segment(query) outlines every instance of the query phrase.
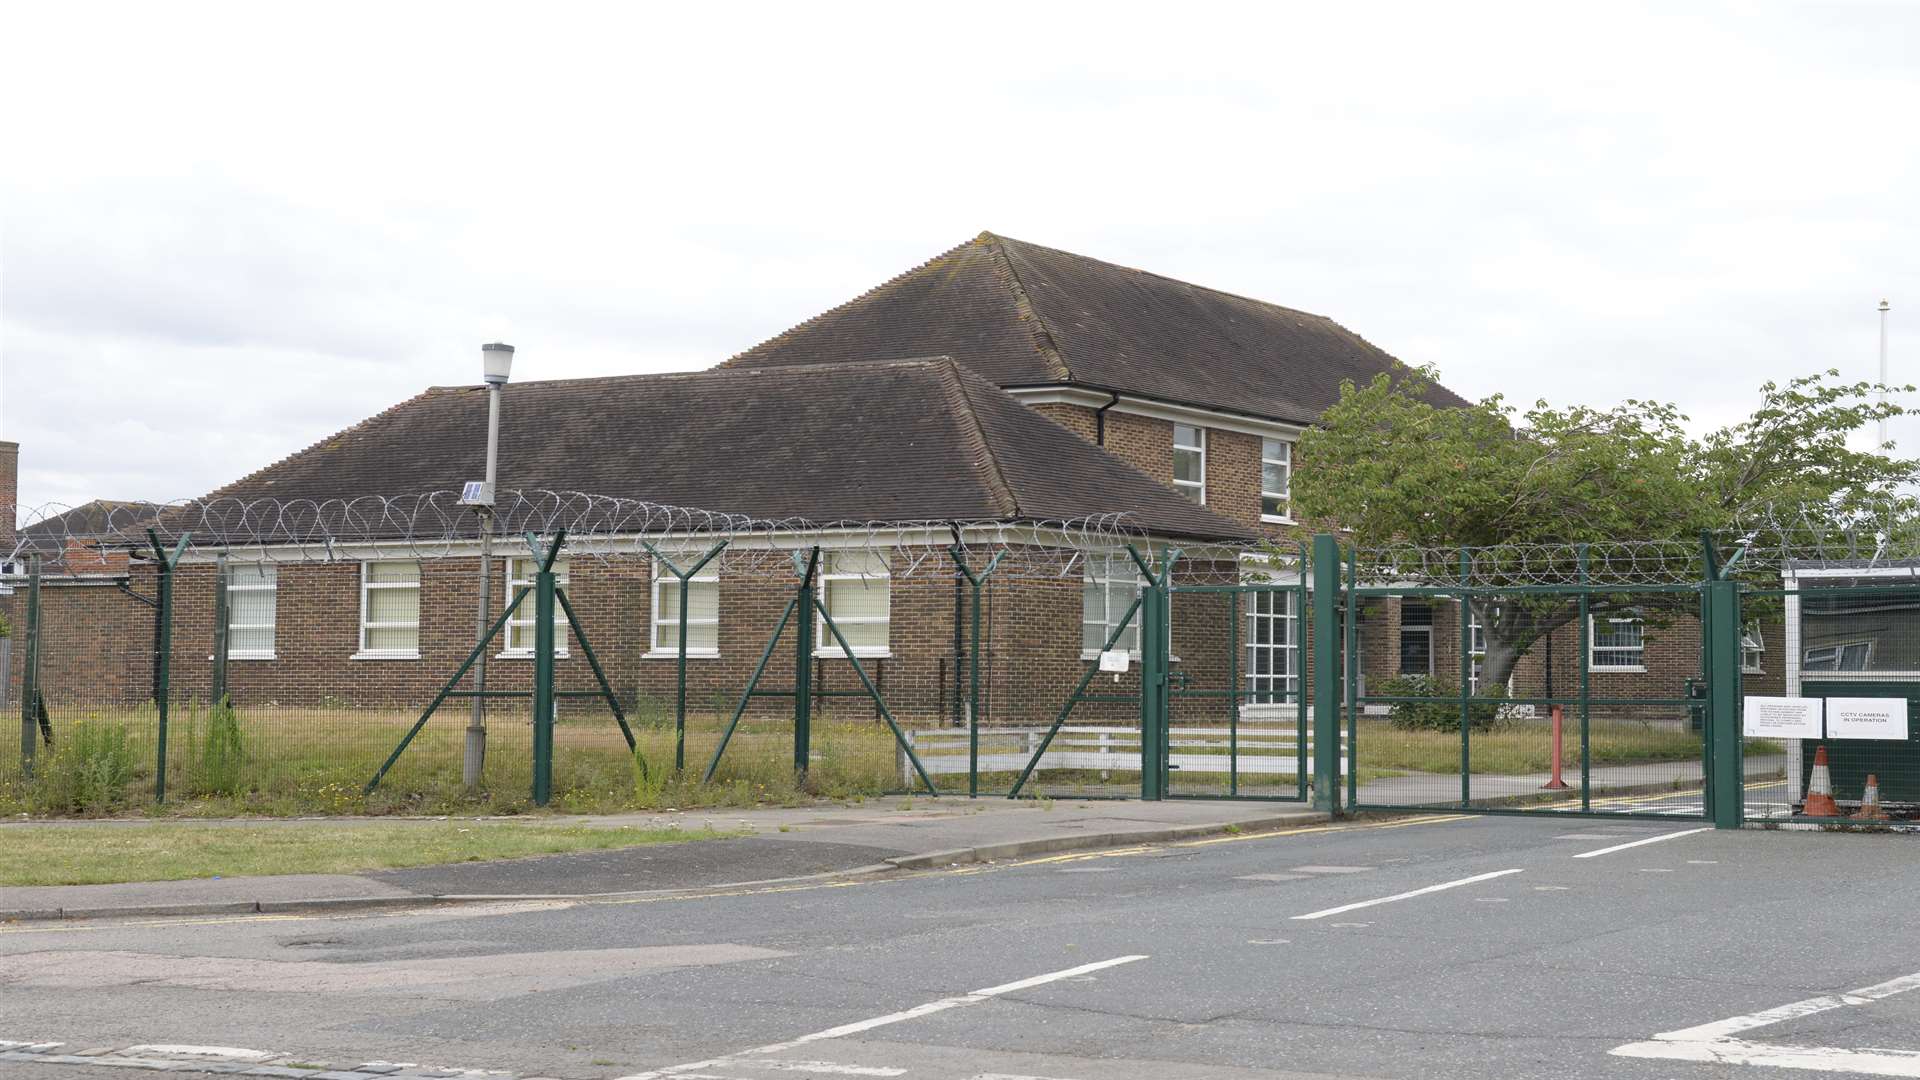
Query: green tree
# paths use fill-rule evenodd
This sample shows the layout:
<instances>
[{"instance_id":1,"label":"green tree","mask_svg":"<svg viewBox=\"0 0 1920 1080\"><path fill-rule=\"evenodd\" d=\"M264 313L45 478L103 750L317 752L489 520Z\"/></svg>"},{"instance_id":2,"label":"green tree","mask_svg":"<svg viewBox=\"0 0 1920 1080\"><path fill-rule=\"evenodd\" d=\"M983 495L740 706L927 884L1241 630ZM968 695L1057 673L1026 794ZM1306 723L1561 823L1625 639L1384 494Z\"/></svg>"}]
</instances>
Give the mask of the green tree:
<instances>
[{"instance_id":1,"label":"green tree","mask_svg":"<svg viewBox=\"0 0 1920 1080\"><path fill-rule=\"evenodd\" d=\"M1849 438L1869 425L1914 411L1882 394L1876 383L1839 383L1837 370L1761 386L1761 403L1748 418L1698 437L1688 432L1688 418L1671 404L1631 399L1613 408L1554 407L1541 400L1523 412L1496 395L1469 407L1438 407L1428 399L1436 374L1429 367L1378 376L1367 385L1343 384L1340 400L1300 439L1295 504L1306 520L1345 531L1357 546L1492 547L1507 545L1601 545L1631 540L1694 541L1701 534L1751 526L1770 506L1818 507L1831 522L1895 501L1920 472L1920 462L1892 455L1892 445L1859 451ZM1475 603L1486 636L1485 679L1505 685L1516 662L1536 641L1576 618L1577 607L1560 599ZM1597 601L1595 612L1646 607L1625 596ZM1496 558L1491 580L1501 583Z\"/></svg>"}]
</instances>

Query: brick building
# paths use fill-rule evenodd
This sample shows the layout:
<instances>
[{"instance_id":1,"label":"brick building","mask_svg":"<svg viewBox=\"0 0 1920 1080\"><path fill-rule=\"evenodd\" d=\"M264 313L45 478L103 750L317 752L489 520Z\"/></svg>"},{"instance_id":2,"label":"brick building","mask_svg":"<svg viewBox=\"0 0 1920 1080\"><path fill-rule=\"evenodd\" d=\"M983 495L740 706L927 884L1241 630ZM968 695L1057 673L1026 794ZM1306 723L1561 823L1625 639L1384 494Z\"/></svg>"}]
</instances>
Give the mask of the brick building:
<instances>
[{"instance_id":1,"label":"brick building","mask_svg":"<svg viewBox=\"0 0 1920 1080\"><path fill-rule=\"evenodd\" d=\"M516 383L506 387L501 438L502 489L552 489L686 506L763 521L807 519L827 552L829 606L842 605L856 655L863 656L899 714L939 718L951 714L961 671L961 585L952 571L925 572L949 542L937 522L1011 525L1124 514L1140 536L1200 552L1176 573L1233 581L1244 555L1264 540L1284 548L1311 530L1293 517L1290 495L1297 436L1337 399L1343 380L1364 381L1399 364L1367 341L1325 318L986 233L702 373ZM453 670L472 643L477 545L457 537L423 557L417 547L375 537L328 559L277 559L271 550L227 552L231 687L237 701L419 701ZM248 501L400 496L458 487L484 460L486 392L480 387L436 387L210 495L242 505ZM1136 589L1132 567L1116 559L1064 559L1057 576L1032 575L989 591L991 715L1022 720L1054 711ZM572 560L567 587L620 692L663 695L671 686L679 586L635 545L624 556ZM1173 647L1190 679L1268 700L1288 700L1303 687L1305 645L1293 595L1251 593L1233 610L1182 597L1174 605ZM697 699L738 691L792 589L769 574L696 578L690 589L689 676ZM127 645L115 686L135 695L152 668L151 636L142 636L154 567L138 552L100 576L99 599L81 602L78 583L48 583L49 611L72 604L66 625L110 626ZM1359 657L1365 679L1430 668L1443 674L1460 651L1458 606L1382 603L1364 624ZM1691 675L1698 634L1683 622L1595 624L1596 694L1608 680ZM195 551L179 572L174 684L190 694L207 679L216 583L211 551ZM99 692L81 652L45 649L48 694ZM489 679L510 689L525 683L529 619L516 619ZM494 569L496 609L527 575L525 559L508 559ZM822 645L819 682L852 685L837 646ZM576 641L559 664L563 687L590 683ZM1515 674L1516 691L1543 681L1544 649L1525 656ZM1245 555L1245 572L1286 580L1267 558ZM1554 636L1559 662L1571 671L1573 628ZM832 523L862 523L857 542ZM779 651L770 678L792 658Z\"/></svg>"}]
</instances>

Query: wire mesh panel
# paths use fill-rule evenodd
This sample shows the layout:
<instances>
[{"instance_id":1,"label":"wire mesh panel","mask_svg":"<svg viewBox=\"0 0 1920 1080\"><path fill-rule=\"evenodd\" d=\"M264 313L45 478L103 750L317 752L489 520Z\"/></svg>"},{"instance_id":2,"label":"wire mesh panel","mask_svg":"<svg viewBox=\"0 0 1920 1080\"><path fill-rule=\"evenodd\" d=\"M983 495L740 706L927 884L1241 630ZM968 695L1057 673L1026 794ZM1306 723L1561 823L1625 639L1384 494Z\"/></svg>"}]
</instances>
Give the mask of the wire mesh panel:
<instances>
[{"instance_id":1,"label":"wire mesh panel","mask_svg":"<svg viewBox=\"0 0 1920 1080\"><path fill-rule=\"evenodd\" d=\"M1311 732L1305 686L1304 590L1292 571L1250 574L1264 580L1240 585L1175 586L1172 606L1174 659L1167 734L1169 794L1177 796L1306 800L1311 772ZM1295 582L1282 585L1273 579L1291 575Z\"/></svg>"},{"instance_id":2,"label":"wire mesh panel","mask_svg":"<svg viewBox=\"0 0 1920 1080\"><path fill-rule=\"evenodd\" d=\"M1743 591L1743 749L1748 781L1743 800L1748 821L1901 828L1920 819L1920 581L1911 566L1898 564L1789 567L1788 588Z\"/></svg>"},{"instance_id":3,"label":"wire mesh panel","mask_svg":"<svg viewBox=\"0 0 1920 1080\"><path fill-rule=\"evenodd\" d=\"M1522 588L1359 587L1351 601L1351 723L1355 732L1354 801L1364 806L1703 816L1705 771L1699 593L1692 588L1588 589L1560 586Z\"/></svg>"}]
</instances>

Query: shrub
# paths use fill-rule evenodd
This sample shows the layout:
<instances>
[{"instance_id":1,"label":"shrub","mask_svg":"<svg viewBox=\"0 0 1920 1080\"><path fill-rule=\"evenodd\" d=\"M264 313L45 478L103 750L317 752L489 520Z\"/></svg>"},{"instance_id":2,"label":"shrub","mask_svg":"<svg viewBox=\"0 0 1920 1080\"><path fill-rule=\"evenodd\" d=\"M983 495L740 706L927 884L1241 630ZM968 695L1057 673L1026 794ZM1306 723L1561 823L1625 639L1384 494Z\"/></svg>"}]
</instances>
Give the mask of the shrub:
<instances>
[{"instance_id":1,"label":"shrub","mask_svg":"<svg viewBox=\"0 0 1920 1080\"><path fill-rule=\"evenodd\" d=\"M199 747L196 773L192 782L197 794L224 796L238 795L242 789L245 760L244 740L236 712L229 700L224 698L208 710L206 735Z\"/></svg>"},{"instance_id":2,"label":"shrub","mask_svg":"<svg viewBox=\"0 0 1920 1080\"><path fill-rule=\"evenodd\" d=\"M95 814L108 812L124 805L135 766L135 754L125 726L98 724L83 721L75 725L65 743L57 748L34 783L33 802L39 812L55 814Z\"/></svg>"},{"instance_id":3,"label":"shrub","mask_svg":"<svg viewBox=\"0 0 1920 1080\"><path fill-rule=\"evenodd\" d=\"M1390 722L1394 727L1404 730L1451 732L1460 731L1459 685L1434 676L1402 675L1384 681L1370 693L1385 697L1429 698L1433 700L1392 703L1389 707ZM1505 687L1494 685L1476 693L1468 709L1469 722L1472 730L1487 731L1496 727L1504 714Z\"/></svg>"}]
</instances>

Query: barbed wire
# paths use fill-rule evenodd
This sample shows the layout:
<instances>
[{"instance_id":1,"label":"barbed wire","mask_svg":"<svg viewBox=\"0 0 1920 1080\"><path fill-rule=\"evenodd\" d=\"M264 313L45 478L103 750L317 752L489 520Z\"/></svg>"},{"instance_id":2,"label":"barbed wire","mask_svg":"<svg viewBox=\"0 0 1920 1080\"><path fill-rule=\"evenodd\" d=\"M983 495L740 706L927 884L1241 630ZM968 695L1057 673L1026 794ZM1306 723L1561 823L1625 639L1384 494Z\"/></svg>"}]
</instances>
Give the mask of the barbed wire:
<instances>
[{"instance_id":1,"label":"barbed wire","mask_svg":"<svg viewBox=\"0 0 1920 1080\"><path fill-rule=\"evenodd\" d=\"M725 545L703 572L789 580L796 574L794 555L817 545L831 552L881 551L887 560L841 562L834 570L865 575L884 565L892 578L954 578L956 556L977 573L992 562L996 579L1080 577L1090 562L1130 562L1129 545L1151 558L1148 534L1126 513L1009 520L816 520L798 517L768 518L579 492L542 490L501 492L485 515L450 490L400 496L364 496L338 499L229 497L171 502L98 502L81 505L46 504L14 510L17 537L9 559L38 554L51 568L71 573L111 573L152 554L153 539L170 548L183 541L195 556L219 555L271 563L328 562L375 557L425 560L474 556L484 530L498 556L525 556L527 535L546 539L565 532L564 556L573 561L651 558L656 552L687 567L716 545ZM1241 559L1265 561L1266 555L1244 544L1183 544L1182 581L1222 583L1236 580Z\"/></svg>"},{"instance_id":2,"label":"barbed wire","mask_svg":"<svg viewBox=\"0 0 1920 1080\"><path fill-rule=\"evenodd\" d=\"M842 563L841 572L870 573L883 564L892 578L954 578L956 556L976 572L993 563L998 580L1125 574L1130 546L1147 556L1166 547L1124 512L1072 518L985 521L768 518L575 491L502 491L487 515L461 502L459 492L444 490L411 495L340 498L219 498L158 503L112 502L8 508L17 525L11 559L33 553L66 572L108 572L151 553L151 535L170 548L185 539L188 551L268 562L331 562L372 557L431 559L473 556L484 527L498 555L523 555L523 537L566 534L565 557L574 560L608 560L663 555L685 566L723 543L709 570L744 577L791 579L795 554L816 545L831 551L885 551L887 561ZM1709 559L1751 580L1806 569L1920 568L1920 501L1895 499L1853 506L1821 503L1759 506L1741 515L1741 524L1697 537L1461 547L1392 544L1351 552L1362 583L1491 588L1522 586L1667 587L1701 582ZM1302 561L1293 543L1170 542L1183 549L1174 580L1182 584L1233 584L1255 575L1279 580L1297 572Z\"/></svg>"}]
</instances>

